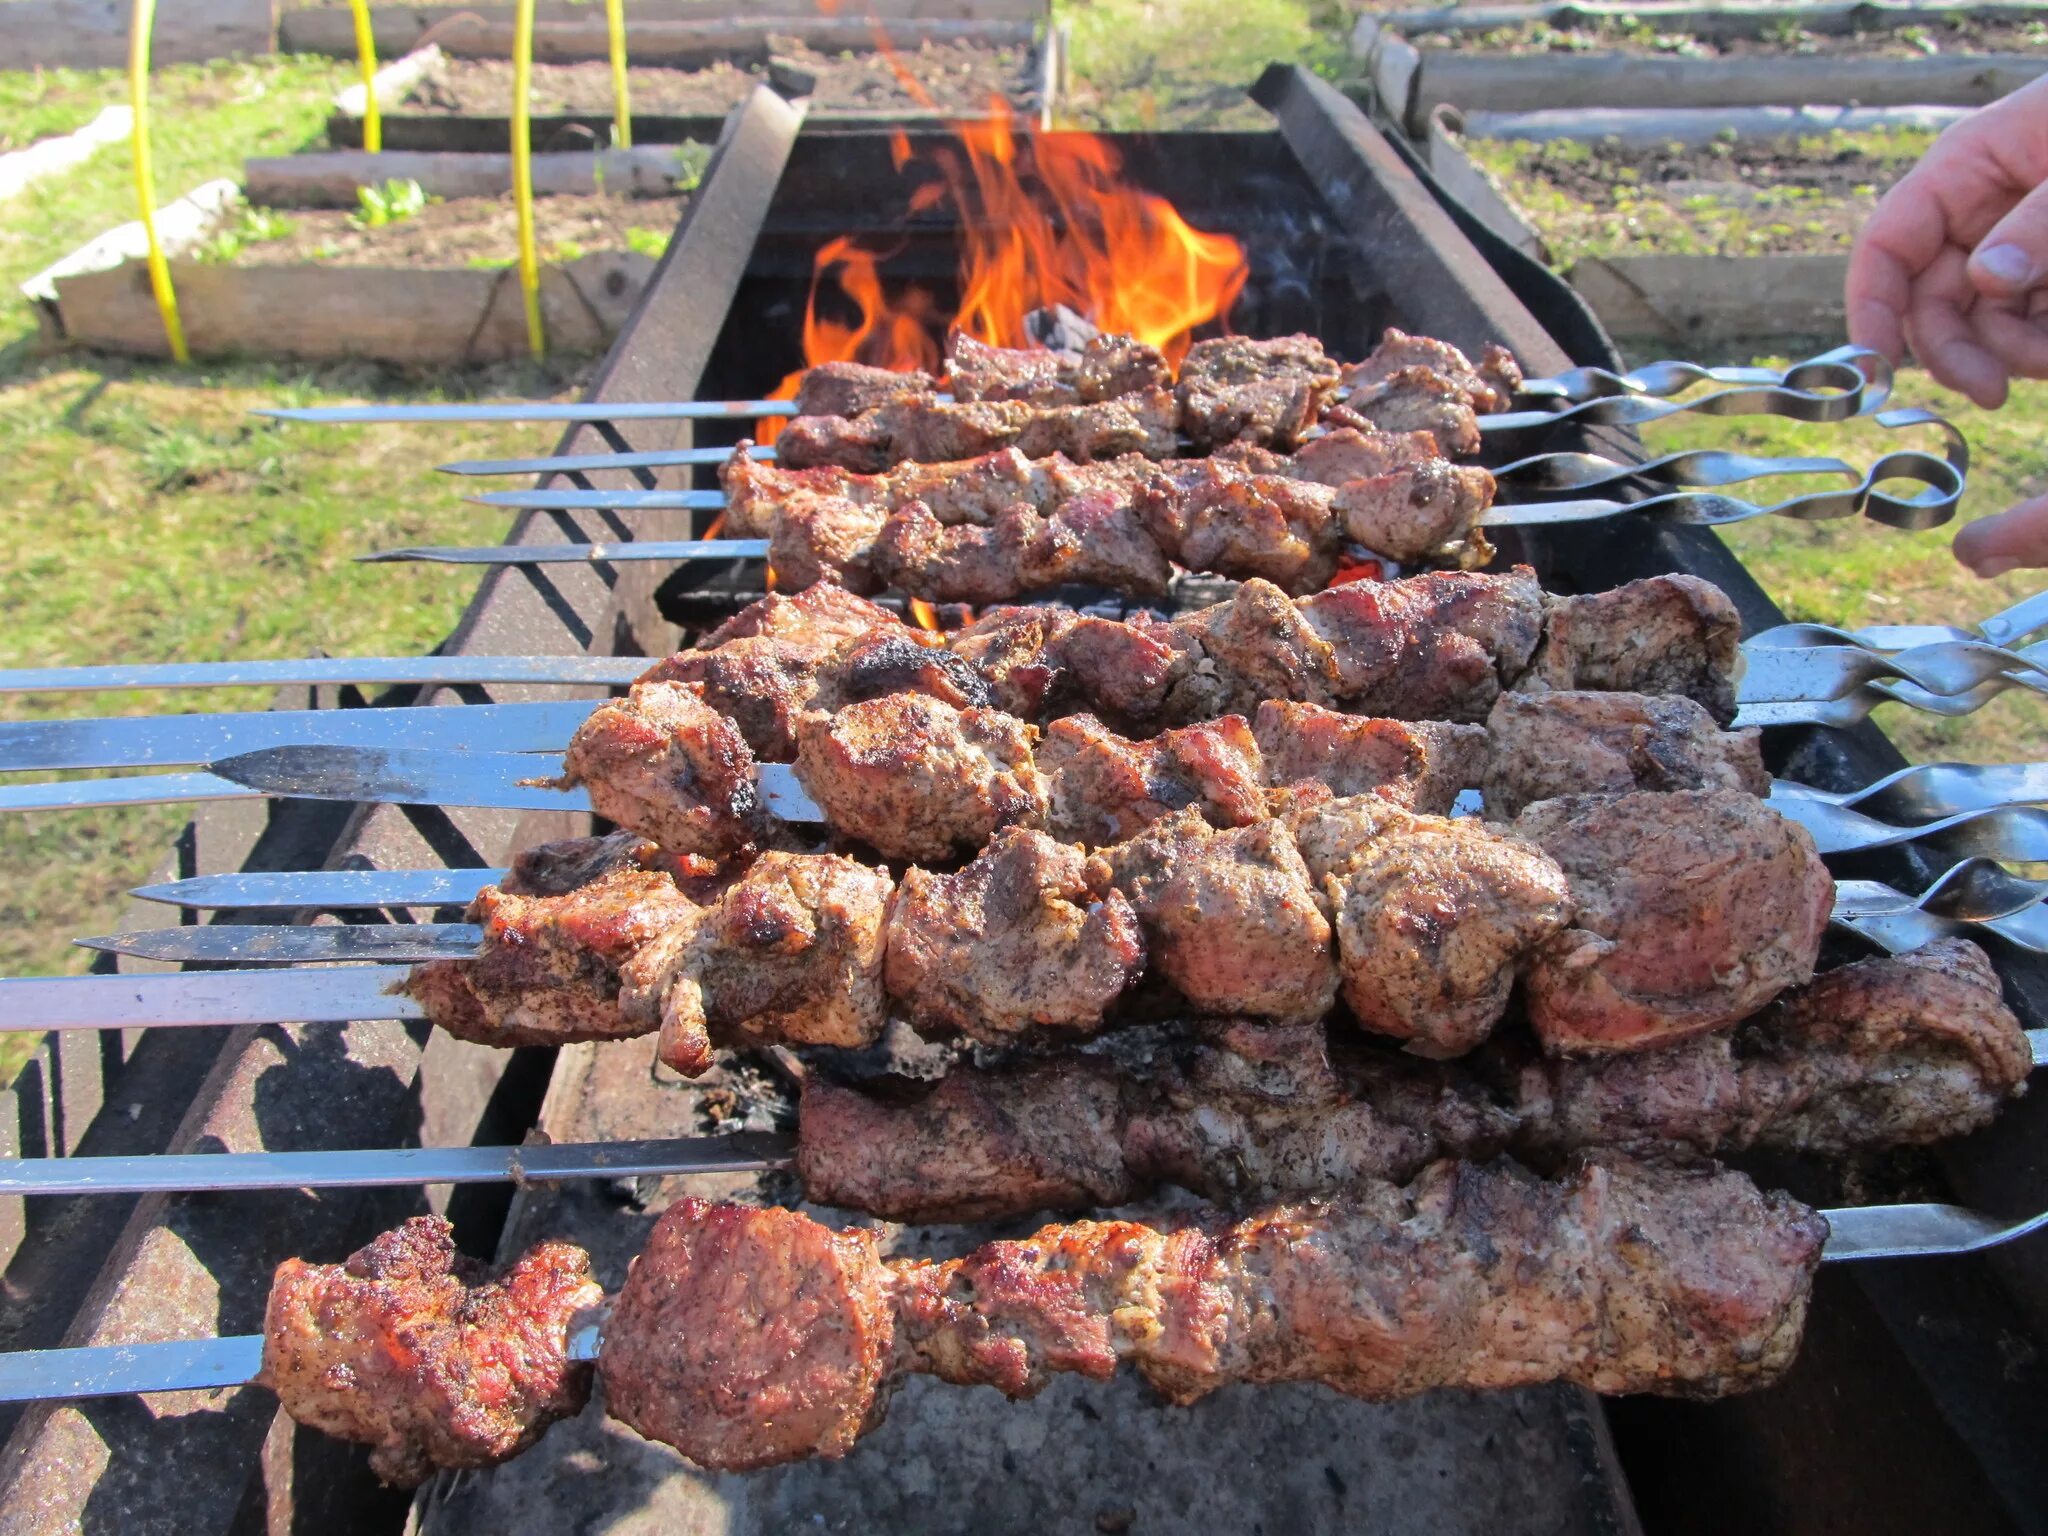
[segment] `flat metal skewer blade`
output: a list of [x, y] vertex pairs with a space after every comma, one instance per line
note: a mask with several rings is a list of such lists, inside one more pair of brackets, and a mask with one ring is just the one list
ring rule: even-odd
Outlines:
[[417, 546], [370, 552], [355, 558], [362, 563], [420, 562], [470, 566], [501, 566], [765, 559], [769, 550], [767, 539], [734, 539], [730, 540], [633, 541], [605, 544], [507, 545], [486, 546]]
[[380, 707], [282, 711], [259, 710], [179, 715], [98, 717], [0, 722], [0, 773], [201, 764], [266, 747], [310, 742], [370, 746], [402, 741], [414, 746], [510, 752], [561, 750], [597, 705], [586, 699], [504, 704]]
[[0, 693], [55, 692], [302, 685], [367, 686], [481, 684], [544, 684], [622, 686], [633, 682], [650, 663], [647, 658], [572, 656], [447, 656], [283, 659], [157, 664], [0, 669]]
[[[564, 790], [522, 782], [559, 772], [559, 760], [536, 755], [401, 748], [331, 747], [323, 744], [269, 749], [210, 764], [211, 772], [249, 788], [284, 797], [344, 800], [362, 803], [432, 804], [521, 808], [590, 809], [588, 795], [583, 789]], [[788, 764], [760, 764], [756, 770], [756, 784], [769, 811], [791, 822], [821, 822], [823, 815], [802, 788]]]
[[[574, 454], [545, 457], [458, 461], [438, 466], [440, 472], [465, 476], [507, 476], [531, 474], [576, 473], [724, 464], [734, 453], [731, 447], [711, 447], [638, 452]], [[777, 456], [773, 447], [754, 447], [747, 457], [757, 462], [774, 462]]]
[[633, 511], [644, 510], [722, 510], [727, 502], [722, 490], [675, 490], [535, 489], [480, 493], [463, 499], [478, 505], [525, 510], [566, 511], [589, 510]]
[[786, 1167], [795, 1160], [794, 1138], [778, 1133], [742, 1132], [711, 1136], [572, 1144], [10, 1159], [0, 1159], [0, 1195], [29, 1196], [238, 1191], [280, 1189], [395, 1187], [750, 1172]]
[[514, 402], [510, 403], [370, 405], [258, 409], [252, 414], [281, 421], [316, 424], [457, 423], [579, 423], [782, 417], [796, 414], [793, 400], [741, 400], [637, 403], [557, 402]]
[[0, 1354], [0, 1402], [79, 1399], [168, 1391], [203, 1390], [248, 1385], [261, 1370], [263, 1339], [257, 1334], [223, 1338], [6, 1352]]
[[1833, 1209], [1823, 1212], [1830, 1225], [1830, 1234], [1823, 1251], [1823, 1261], [1834, 1261], [1956, 1255], [2003, 1245], [2029, 1235], [2048, 1224], [2048, 1211], [2024, 1221], [2006, 1222], [1977, 1211], [1953, 1205], [1926, 1203]]
[[243, 800], [257, 797], [258, 792], [208, 773], [136, 774], [124, 777], [0, 785], [0, 813], [106, 808], [116, 806]]
[[482, 942], [482, 928], [472, 924], [381, 923], [357, 925], [226, 924], [190, 925], [75, 939], [74, 944], [85, 949], [174, 964], [259, 965], [338, 963], [418, 963], [443, 958], [474, 959]]
[[405, 966], [364, 966], [311, 969], [224, 971], [41, 978], [0, 978], [0, 1032], [45, 1030], [405, 1020], [425, 1017], [419, 1003], [387, 991], [411, 973]]
[[[429, 870], [356, 870], [236, 873], [192, 877], [133, 888], [128, 894], [140, 899], [191, 909], [317, 908], [330, 910], [465, 905], [485, 886], [500, 883], [509, 871], [502, 868]], [[244, 793], [256, 794], [237, 784]]]

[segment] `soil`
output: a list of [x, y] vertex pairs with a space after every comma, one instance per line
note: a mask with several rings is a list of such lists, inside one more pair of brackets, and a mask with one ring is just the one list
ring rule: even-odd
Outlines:
[[1918, 143], [1881, 141], [1865, 146], [1846, 135], [1795, 143], [1641, 147], [1566, 144], [1466, 145], [1505, 185], [1512, 198], [1565, 263], [1581, 254], [1655, 253], [1745, 255], [1846, 250], [1881, 196], [1915, 162]]
[[1967, 21], [1829, 35], [1800, 32], [1787, 36], [1707, 40], [1682, 33], [1659, 34], [1647, 23], [1558, 30], [1539, 22], [1481, 33], [1439, 33], [1417, 36], [1411, 40], [1421, 48], [1452, 48], [1493, 54], [1586, 53], [1717, 58], [1770, 56], [1875, 57], [1909, 58], [1957, 54], [2038, 53], [2048, 42], [2048, 22], [1977, 23]]
[[[238, 266], [310, 262], [356, 266], [455, 267], [507, 265], [518, 259], [516, 210], [510, 196], [501, 199], [469, 198], [432, 202], [410, 217], [375, 228], [360, 227], [352, 214], [338, 210], [293, 211], [283, 236], [245, 243], [233, 259]], [[591, 195], [539, 197], [535, 202], [537, 244], [543, 259], [570, 259], [579, 254], [629, 248], [628, 231], [637, 228], [665, 240], [682, 214], [685, 198], [631, 199]]]
[[[1030, 50], [948, 42], [904, 51], [896, 56], [925, 99], [906, 86], [885, 55], [875, 52], [828, 55], [787, 40], [774, 48], [776, 59], [816, 75], [812, 112], [935, 110], [953, 112], [984, 112], [992, 95], [1020, 102], [1032, 95]], [[722, 115], [765, 79], [766, 69], [722, 63], [703, 69], [630, 68], [629, 92], [634, 115]], [[405, 112], [502, 117], [510, 111], [513, 70], [508, 60], [451, 61], [438, 78], [420, 83], [402, 105]], [[537, 115], [611, 115], [614, 106], [609, 63], [536, 64], [532, 81], [532, 111]]]

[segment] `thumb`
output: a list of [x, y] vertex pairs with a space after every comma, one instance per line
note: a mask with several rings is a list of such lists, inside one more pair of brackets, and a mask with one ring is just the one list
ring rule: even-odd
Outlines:
[[1981, 578], [1995, 577], [2023, 567], [2048, 567], [2048, 494], [2024, 502], [2002, 513], [1973, 522], [1958, 532], [1953, 545], [1956, 558]]
[[1968, 268], [1970, 279], [1980, 294], [1995, 300], [2019, 299], [2048, 278], [2048, 182], [2036, 187], [1984, 236], [1971, 255]]

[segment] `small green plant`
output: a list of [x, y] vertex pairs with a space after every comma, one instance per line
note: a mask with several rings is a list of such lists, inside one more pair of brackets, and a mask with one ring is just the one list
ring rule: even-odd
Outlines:
[[700, 184], [712, 153], [711, 146], [696, 142], [683, 142], [674, 147], [672, 174], [676, 191], [686, 193], [694, 190]]
[[249, 246], [282, 239], [291, 234], [295, 227], [293, 220], [278, 211], [244, 204], [239, 210], [234, 223], [215, 232], [196, 252], [199, 261], [221, 264], [231, 263]]
[[1899, 29], [1898, 36], [1900, 40], [1926, 55], [1937, 55], [1940, 51], [1940, 45], [1926, 26], [1915, 25]]
[[364, 186], [358, 189], [358, 210], [351, 218], [351, 222], [364, 229], [375, 229], [401, 222], [416, 215], [424, 209], [430, 200], [416, 179], [391, 179], [378, 186]]
[[579, 259], [585, 254], [585, 248], [578, 242], [572, 239], [565, 239], [554, 245], [547, 253], [544, 259], [552, 263], [569, 263]]
[[631, 226], [626, 233], [626, 244], [630, 250], [658, 260], [667, 248], [669, 237], [667, 232], [643, 226]]

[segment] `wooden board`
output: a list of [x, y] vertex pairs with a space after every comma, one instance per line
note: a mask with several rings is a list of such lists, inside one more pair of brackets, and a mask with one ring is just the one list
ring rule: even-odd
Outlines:
[[[635, 65], [696, 67], [723, 59], [766, 60], [770, 38], [794, 38], [822, 52], [868, 51], [876, 47], [877, 28], [863, 16], [756, 16], [743, 20], [652, 14], [637, 4], [627, 9], [628, 54]], [[431, 41], [455, 58], [510, 58], [515, 14], [507, 4], [472, 7], [381, 8], [372, 14], [379, 56], [401, 54]], [[1013, 13], [966, 19], [947, 15], [889, 18], [884, 24], [890, 45], [912, 51], [924, 42], [981, 41], [1004, 46], [1028, 43], [1036, 32], [1038, 9], [1016, 16], [1022, 0], [998, 0]], [[535, 28], [534, 57], [539, 62], [560, 63], [609, 59], [609, 35], [601, 6], [544, 6]], [[339, 6], [288, 11], [279, 30], [280, 49], [352, 58], [356, 51], [351, 14]]]
[[1410, 133], [1420, 134], [1437, 106], [1510, 111], [1574, 107], [1789, 106], [1856, 103], [1865, 106], [1936, 105], [1979, 106], [2000, 98], [2048, 71], [2048, 55], [1962, 55], [1913, 59], [1857, 58], [1770, 58], [1692, 59], [1597, 55], [1484, 56], [1447, 50], [1425, 50], [1404, 117]]
[[[500, 196], [512, 185], [510, 153], [448, 153], [387, 149], [378, 155], [359, 150], [315, 152], [247, 160], [244, 167], [244, 193], [252, 204], [277, 207], [357, 208], [359, 189], [395, 179], [416, 181], [427, 195], [444, 199]], [[531, 158], [533, 191], [539, 196], [604, 193], [620, 197], [674, 195], [682, 168], [675, 145], [654, 142], [629, 149], [578, 153], [540, 153]]]
[[[198, 356], [276, 356], [311, 360], [366, 359], [405, 364], [470, 363], [519, 359], [529, 351], [523, 308], [514, 270], [422, 269], [333, 266], [233, 266], [174, 261], [173, 272], [188, 344]], [[542, 271], [542, 312], [551, 349], [574, 354], [601, 351], [617, 333], [653, 270], [653, 259], [635, 252], [599, 252]], [[168, 350], [143, 266], [131, 264], [58, 282], [58, 313], [65, 337], [81, 346], [148, 356], [167, 356]]]
[[[19, 70], [50, 68], [113, 68], [127, 65], [130, 8], [125, 0], [7, 0], [0, 4], [0, 68]], [[152, 58], [156, 65], [205, 61], [223, 57], [271, 53], [277, 31], [276, 0], [159, 0], [153, 37]], [[337, 13], [346, 21], [346, 8]]]
[[1705, 342], [1794, 335], [1832, 335], [1840, 330], [1844, 316], [1843, 288], [1847, 267], [1846, 254], [1770, 255], [1751, 257], [1681, 256], [1635, 256], [1581, 259], [1567, 276], [1613, 336], [1686, 348]]

